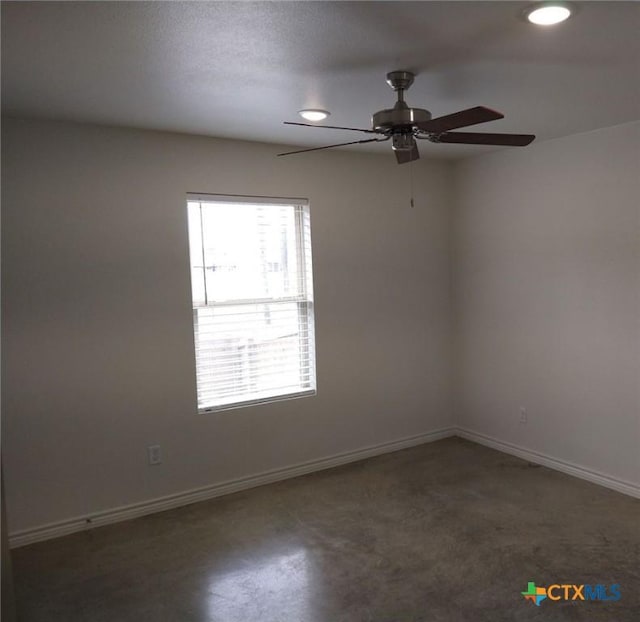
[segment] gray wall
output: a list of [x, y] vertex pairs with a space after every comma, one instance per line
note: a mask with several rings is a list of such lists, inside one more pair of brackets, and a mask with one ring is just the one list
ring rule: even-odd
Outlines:
[[0, 608], [1, 612], [0, 617], [4, 622], [15, 622], [16, 618], [16, 612], [13, 573], [13, 567], [9, 542], [6, 516], [4, 486], [4, 478], [0, 467], [0, 501], [1, 505], [0, 509], [1, 553], [1, 574]]
[[[422, 160], [415, 165], [416, 208], [408, 208], [408, 167], [398, 167], [391, 155], [365, 155], [337, 152], [276, 159], [278, 147], [190, 136], [69, 124], [6, 120], [3, 125], [3, 454], [10, 531], [16, 531], [442, 428], [450, 424], [449, 168], [443, 163]], [[309, 197], [311, 204], [316, 313], [318, 396], [207, 415], [196, 415], [185, 197], [187, 192]], [[164, 465], [146, 466], [146, 445], [157, 443], [163, 445]]]
[[[395, 165], [392, 156], [334, 152], [279, 159], [274, 146], [181, 135], [58, 123], [10, 120], [3, 123], [3, 453], [10, 531], [17, 531], [443, 428], [452, 424], [623, 480], [640, 484], [640, 124], [632, 124], [472, 158], [454, 166], [422, 159], [415, 167], [416, 209], [408, 208], [408, 169]], [[204, 415], [196, 415], [185, 204], [186, 192], [302, 196], [311, 199], [318, 367], [318, 397]], [[164, 465], [147, 467], [145, 447], [159, 442], [164, 449]], [[528, 409], [528, 424], [519, 424], [519, 407]]]
[[[454, 222], [455, 416], [461, 427], [640, 485], [640, 122], [532, 145], [525, 150], [502, 151], [462, 162], [455, 169], [456, 206]], [[521, 405], [528, 410], [528, 423], [519, 423]]]

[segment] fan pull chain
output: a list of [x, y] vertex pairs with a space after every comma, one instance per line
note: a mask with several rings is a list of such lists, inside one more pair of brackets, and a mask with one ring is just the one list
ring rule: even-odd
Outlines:
[[408, 164], [410, 164], [410, 207], [414, 209], [414, 194], [413, 173], [413, 168], [414, 162], [412, 161]]

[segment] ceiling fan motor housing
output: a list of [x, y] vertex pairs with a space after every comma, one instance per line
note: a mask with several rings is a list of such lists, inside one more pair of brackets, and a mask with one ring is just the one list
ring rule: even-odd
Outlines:
[[387, 82], [399, 96], [394, 108], [378, 111], [372, 115], [372, 127], [374, 131], [393, 136], [393, 150], [411, 150], [415, 144], [412, 138], [413, 130], [417, 128], [419, 123], [431, 120], [432, 116], [428, 110], [409, 107], [404, 100], [404, 91], [410, 87], [414, 79], [414, 74], [408, 71], [394, 71], [387, 74]]
[[[382, 110], [373, 114], [372, 119], [372, 128], [376, 131], [381, 132], [385, 132], [398, 130], [401, 133], [411, 133], [413, 129], [417, 124], [431, 120], [432, 116], [430, 112], [426, 110], [417, 108], [410, 108], [403, 102], [398, 102], [394, 108]], [[400, 106], [397, 104], [404, 104], [404, 106]]]

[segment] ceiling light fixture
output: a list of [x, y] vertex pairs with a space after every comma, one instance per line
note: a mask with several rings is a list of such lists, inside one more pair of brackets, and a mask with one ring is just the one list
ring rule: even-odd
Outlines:
[[572, 10], [568, 4], [563, 2], [543, 2], [532, 5], [525, 10], [526, 19], [530, 22], [537, 25], [553, 25], [564, 21], [570, 17]]
[[305, 109], [299, 111], [300, 116], [309, 121], [321, 121], [327, 118], [331, 114], [327, 111], [318, 109]]

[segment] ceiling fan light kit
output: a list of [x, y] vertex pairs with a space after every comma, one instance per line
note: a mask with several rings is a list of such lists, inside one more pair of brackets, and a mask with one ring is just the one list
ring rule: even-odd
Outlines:
[[283, 156], [349, 145], [391, 140], [391, 145], [399, 165], [416, 160], [420, 157], [416, 139], [427, 140], [434, 143], [469, 144], [503, 146], [526, 146], [535, 139], [535, 135], [456, 132], [452, 130], [503, 118], [501, 113], [482, 106], [476, 107], [433, 119], [430, 111], [419, 108], [410, 108], [404, 99], [405, 91], [413, 84], [414, 76], [413, 72], [399, 70], [388, 73], [386, 77], [387, 82], [397, 95], [397, 100], [393, 108], [381, 110], [372, 114], [372, 129], [366, 129], [288, 122], [283, 123], [290, 125], [354, 131], [380, 135], [380, 138], [371, 138], [299, 150], [278, 154]]

